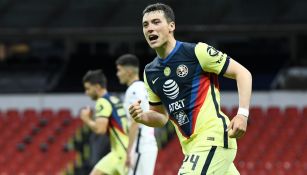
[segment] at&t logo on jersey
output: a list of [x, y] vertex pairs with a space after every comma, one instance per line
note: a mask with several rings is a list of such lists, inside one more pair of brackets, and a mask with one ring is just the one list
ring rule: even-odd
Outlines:
[[163, 91], [165, 95], [169, 98], [173, 100], [177, 98], [179, 94], [179, 87], [178, 85], [174, 80], [170, 79], [166, 81], [163, 86]]
[[186, 100], [184, 99], [180, 100], [179, 100], [173, 103], [169, 104], [169, 111], [171, 112], [179, 110], [185, 107], [184, 101]]

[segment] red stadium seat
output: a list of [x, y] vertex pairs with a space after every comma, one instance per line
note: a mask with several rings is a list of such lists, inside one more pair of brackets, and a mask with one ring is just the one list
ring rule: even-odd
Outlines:
[[270, 106], [267, 110], [267, 115], [270, 120], [273, 119], [279, 119], [277, 118], [282, 117], [282, 112], [280, 108], [276, 106]]
[[37, 122], [38, 120], [38, 114], [36, 110], [34, 109], [28, 109], [24, 110], [22, 117], [24, 123], [28, 124], [32, 123], [33, 124]]
[[285, 110], [285, 114], [286, 120], [285, 125], [290, 128], [292, 127], [293, 128], [298, 126], [301, 120], [302, 115], [297, 107], [293, 107], [293, 106], [291, 107], [287, 107]]
[[[0, 116], [0, 138], [0, 174], [25, 174], [23, 175], [32, 174], [60, 174], [63, 168], [65, 168], [68, 162], [74, 161], [75, 157], [75, 152], [67, 153], [63, 153], [63, 146], [73, 134], [80, 124], [80, 119], [71, 121], [72, 123], [66, 127], [64, 132], [61, 131], [57, 137], [54, 132], [54, 125], [39, 126], [37, 123], [39, 117], [36, 110], [32, 109], [26, 109], [20, 114], [16, 109], [11, 109], [5, 112], [5, 117]], [[18, 151], [18, 144], [22, 143], [25, 136], [31, 133], [32, 126], [34, 126], [39, 130], [36, 134], [32, 136], [32, 141], [26, 144], [25, 144], [23, 152]], [[53, 110], [45, 109], [40, 113], [40, 117], [52, 119], [54, 114]], [[72, 118], [69, 110], [63, 110], [56, 113], [63, 117], [61, 119]], [[47, 147], [46, 152], [42, 152], [40, 147], [42, 143], [46, 143], [48, 147]], [[48, 171], [39, 168], [44, 166], [45, 162], [49, 162], [49, 167]], [[49, 136], [54, 136], [55, 141], [53, 143], [48, 141]], [[63, 123], [60, 121], [54, 120], [59, 127]], [[54, 157], [58, 160], [51, 162], [49, 160], [56, 160], [52, 158]], [[44, 161], [45, 158], [47, 154], [48, 161]], [[60, 158], [59, 154], [63, 155], [62, 160]], [[58, 166], [59, 162], [63, 165]], [[9, 125], [5, 124], [9, 122]], [[10, 157], [16, 157], [13, 159]], [[26, 160], [32, 160], [30, 161], [24, 161]]]
[[228, 113], [227, 107], [223, 106], [222, 105], [221, 110], [222, 112], [228, 116], [229, 116], [229, 111]]
[[71, 113], [70, 109], [63, 108], [61, 109], [57, 112], [57, 116], [60, 117], [65, 117], [63, 118], [67, 117], [71, 117], [72, 116]]
[[46, 108], [42, 110], [40, 114], [41, 117], [46, 119], [50, 120], [54, 117], [54, 113], [52, 109]]
[[[255, 106], [250, 108], [250, 112], [249, 119], [250, 125], [258, 125], [262, 123], [266, 118], [265, 118], [266, 116], [264, 112], [261, 107]], [[262, 126], [264, 125], [259, 125]]]
[[238, 106], [234, 106], [234, 108], [233, 106], [229, 112], [229, 114], [230, 116], [228, 117], [233, 118], [235, 116], [236, 116], [238, 110]]
[[250, 116], [253, 117], [264, 117], [265, 115], [263, 109], [259, 106], [252, 106], [250, 109]]
[[6, 113], [6, 118], [9, 123], [10, 124], [15, 122], [19, 122], [21, 118], [20, 119], [20, 114], [17, 109], [8, 109]]
[[275, 106], [272, 106], [267, 109], [267, 117], [265, 129], [271, 128], [271, 131], [277, 133], [278, 129], [280, 129], [280, 128], [284, 122], [285, 118], [286, 119], [283, 114], [283, 113], [280, 108]]
[[5, 127], [6, 123], [6, 119], [5, 121], [4, 117], [0, 117], [0, 132], [1, 130], [1, 129]]
[[301, 169], [296, 169], [294, 170], [290, 173], [297, 175], [306, 175], [306, 171]]
[[4, 118], [5, 116], [3, 112], [1, 110], [0, 112], [0, 118]]
[[297, 107], [293, 106], [289, 106], [285, 108], [285, 116], [288, 117], [295, 117], [293, 118], [298, 117], [301, 115], [299, 109]]
[[303, 109], [302, 113], [303, 117], [305, 117], [306, 119], [307, 115], [307, 107], [306, 105]]

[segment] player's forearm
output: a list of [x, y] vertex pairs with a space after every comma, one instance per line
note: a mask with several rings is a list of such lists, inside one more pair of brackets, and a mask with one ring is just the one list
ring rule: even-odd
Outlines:
[[84, 120], [84, 122], [94, 133], [97, 129], [95, 122], [93, 120], [87, 119], [89, 120]]
[[85, 122], [85, 123], [94, 133], [99, 134], [104, 134], [106, 131], [102, 129], [100, 129], [102, 128], [96, 125], [98, 124], [94, 121], [90, 119], [87, 120], [83, 122]]
[[166, 124], [168, 120], [168, 116], [165, 115], [155, 111], [151, 110], [148, 111], [143, 113], [141, 119], [140, 123], [141, 123], [148, 126], [153, 127], [162, 127]]
[[229, 60], [229, 65], [224, 75], [226, 77], [234, 79], [237, 81], [237, 85], [239, 97], [239, 107], [244, 108], [248, 110], [250, 102], [252, 87], [252, 76], [250, 72], [243, 66], [234, 60], [232, 59]]
[[237, 74], [236, 77], [238, 91], [239, 97], [239, 107], [247, 109], [249, 109], [250, 102], [252, 89], [252, 76], [250, 72], [246, 69], [243, 69], [240, 74]]
[[139, 124], [135, 122], [132, 122], [132, 123], [129, 130], [129, 138], [128, 151], [128, 155], [131, 151], [133, 146], [133, 144], [137, 136], [138, 132], [138, 126]]

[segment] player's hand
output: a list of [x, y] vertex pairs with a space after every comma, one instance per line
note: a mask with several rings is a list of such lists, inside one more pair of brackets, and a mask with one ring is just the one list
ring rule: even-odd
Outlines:
[[91, 119], [91, 116], [92, 112], [89, 106], [86, 107], [81, 109], [80, 114], [80, 116], [81, 120], [85, 122]]
[[141, 117], [143, 113], [143, 111], [140, 105], [141, 101], [142, 100], [138, 100], [138, 101], [132, 104], [129, 108], [129, 112], [131, 116], [135, 121], [140, 123], [142, 121], [142, 117]]
[[240, 138], [245, 134], [247, 127], [247, 120], [248, 118], [242, 115], [238, 114], [233, 118], [228, 126], [227, 130], [225, 131], [228, 131], [228, 136], [231, 138]]

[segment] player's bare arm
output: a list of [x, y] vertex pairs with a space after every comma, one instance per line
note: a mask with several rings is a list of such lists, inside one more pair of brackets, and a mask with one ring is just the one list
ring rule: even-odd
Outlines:
[[[245, 109], [249, 109], [251, 95], [252, 87], [252, 76], [250, 72], [243, 66], [234, 60], [230, 58], [230, 62], [228, 67], [224, 75], [226, 77], [234, 79], [237, 81], [237, 85], [239, 97], [239, 107]], [[242, 113], [238, 113], [232, 120], [229, 125], [227, 130], [229, 131], [229, 137], [234, 138], [239, 138], [243, 136], [246, 131], [247, 127], [247, 122], [248, 116], [244, 116]]]
[[145, 112], [142, 110], [140, 105], [141, 101], [140, 100], [136, 102], [129, 107], [129, 112], [131, 116], [136, 122], [141, 123], [148, 126], [153, 127], [162, 127], [167, 123], [168, 119], [169, 119], [166, 111], [163, 105], [158, 105], [154, 106], [150, 105], [150, 110]]
[[90, 127], [91, 130], [97, 134], [105, 134], [107, 130], [108, 123], [108, 119], [104, 117], [98, 117], [97, 119], [93, 120], [92, 117], [92, 112], [90, 108], [91, 107], [87, 107], [82, 109], [81, 108], [80, 117], [85, 124]]

